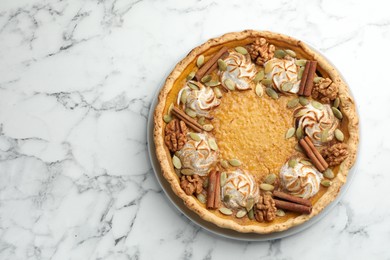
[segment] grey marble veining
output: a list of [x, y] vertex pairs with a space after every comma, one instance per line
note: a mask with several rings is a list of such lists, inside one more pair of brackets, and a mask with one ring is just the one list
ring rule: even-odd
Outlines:
[[[388, 199], [390, 178], [387, 162], [390, 157], [390, 87], [387, 81], [390, 39], [390, 18], [385, 0], [361, 1], [247, 1], [109, 0], [105, 1], [47, 0], [8, 0], [0, 2], [0, 259], [288, 259], [390, 259], [390, 203]], [[342, 72], [350, 85], [359, 107], [362, 135], [358, 173], [346, 195], [330, 214], [309, 229], [292, 237], [262, 243], [233, 241], [214, 236], [192, 223], [171, 206], [154, 177], [148, 157], [146, 142], [146, 125], [150, 104], [157, 90], [173, 66], [193, 48], [210, 38], [232, 31], [239, 31], [248, 28], [281, 32], [307, 41], [325, 53]]]

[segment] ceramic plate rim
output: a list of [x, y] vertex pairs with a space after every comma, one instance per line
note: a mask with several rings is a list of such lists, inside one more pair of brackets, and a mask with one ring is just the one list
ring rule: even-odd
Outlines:
[[[194, 223], [212, 234], [235, 240], [246, 241], [266, 241], [288, 237], [303, 231], [316, 223], [330, 212], [341, 199], [349, 188], [357, 170], [357, 166], [359, 161], [359, 148], [361, 140], [361, 136], [360, 132], [361, 126], [359, 122], [359, 141], [356, 160], [354, 165], [349, 171], [346, 182], [342, 187], [336, 199], [328, 205], [317, 215], [302, 224], [283, 231], [269, 234], [246, 233], [242, 233], [232, 230], [219, 227], [212, 223], [206, 221], [201, 218], [194, 212], [187, 208], [180, 198], [175, 195], [169, 184], [164, 178], [161, 173], [161, 169], [155, 153], [155, 147], [153, 137], [153, 131], [154, 127], [153, 118], [154, 113], [157, 102], [158, 95], [164, 84], [161, 83], [155, 94], [149, 110], [147, 124], [147, 142], [149, 158], [155, 175], [159, 184], [160, 185], [169, 201], [174, 205], [176, 209]], [[351, 96], [355, 99], [348, 83], [345, 78], [329, 59], [321, 52], [305, 41], [308, 46], [322, 55], [338, 72], [343, 80], [347, 83]], [[357, 112], [360, 119], [358, 111]]]

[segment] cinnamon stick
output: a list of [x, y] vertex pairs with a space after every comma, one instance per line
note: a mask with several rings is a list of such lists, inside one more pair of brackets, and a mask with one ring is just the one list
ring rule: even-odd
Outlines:
[[197, 132], [202, 132], [202, 126], [195, 120], [190, 117], [183, 111], [176, 107], [173, 107], [172, 111], [171, 112], [174, 116], [178, 117], [178, 118], [186, 123], [186, 125], [190, 127]]
[[301, 138], [303, 139], [299, 140], [299, 143], [305, 152], [306, 154], [311, 160], [317, 169], [321, 172], [323, 172], [325, 169], [321, 163], [316, 156], [315, 157], [314, 151], [312, 151], [310, 147], [305, 139], [306, 138]]
[[305, 199], [294, 196], [290, 194], [275, 190], [274, 189], [273, 196], [290, 202], [291, 202], [299, 204], [306, 206], [311, 207], [312, 205], [310, 201], [310, 200]]
[[298, 94], [301, 95], [305, 94], [304, 93], [304, 91], [308, 75], [310, 69], [310, 65], [311, 61], [307, 61], [305, 65], [305, 68], [303, 73], [302, 76], [300, 83]]
[[329, 165], [328, 164], [322, 156], [314, 146], [314, 145], [308, 136], [305, 136], [304, 138], [311, 149], [314, 153], [317, 158], [320, 162], [324, 168], [324, 169], [328, 168]]
[[196, 81], [200, 81], [203, 76], [212, 71], [211, 69], [213, 65], [217, 64], [218, 59], [226, 52], [227, 52], [228, 48], [225, 46], [224, 46], [212, 57], [196, 72], [195, 77], [198, 80]]
[[275, 203], [275, 206], [278, 208], [286, 210], [303, 214], [310, 214], [312, 210], [312, 207], [309, 207], [307, 206], [294, 203], [280, 200], [274, 199]]
[[227, 57], [228, 56], [228, 52], [226, 51], [222, 53], [222, 54], [217, 60], [204, 74], [205, 75], [211, 74], [211, 72], [215, 70], [216, 68], [217, 70], [218, 64], [218, 59], [223, 59]]
[[220, 192], [221, 194], [220, 189], [221, 191], [220, 182], [220, 177], [221, 175], [219, 171], [217, 171], [216, 176], [215, 194], [214, 199], [214, 208], [219, 208], [221, 199]]
[[212, 170], [209, 175], [209, 180], [207, 194], [207, 200], [206, 205], [208, 209], [214, 209], [215, 204], [215, 200], [216, 180], [217, 176], [216, 175], [216, 171], [214, 170]]
[[305, 84], [304, 92], [303, 95], [307, 97], [308, 97], [311, 95], [313, 87], [313, 82], [316, 70], [317, 62], [318, 61], [311, 61], [310, 64], [310, 66], [307, 77]]

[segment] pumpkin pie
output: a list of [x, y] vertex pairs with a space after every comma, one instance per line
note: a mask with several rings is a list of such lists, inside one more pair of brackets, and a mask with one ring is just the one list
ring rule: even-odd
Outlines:
[[335, 199], [346, 180], [348, 173], [356, 159], [359, 138], [358, 119], [353, 98], [340, 74], [324, 57], [301, 41], [285, 35], [271, 32], [247, 30], [228, 34], [210, 40], [190, 52], [183, 60], [178, 63], [166, 80], [159, 94], [154, 117], [154, 139], [157, 157], [162, 169], [162, 173], [176, 195], [182, 199], [185, 205], [205, 220], [222, 227], [242, 232], [252, 232], [262, 234], [282, 231], [305, 222], [319, 213]]

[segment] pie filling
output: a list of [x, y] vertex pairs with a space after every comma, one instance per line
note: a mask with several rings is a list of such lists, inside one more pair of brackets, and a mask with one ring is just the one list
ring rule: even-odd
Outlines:
[[310, 60], [293, 50], [271, 44], [264, 38], [259, 37], [241, 45], [220, 47], [207, 55], [199, 55], [191, 66], [187, 67], [168, 95], [164, 118], [165, 123], [164, 140], [172, 158], [172, 166], [179, 179], [181, 188], [189, 196], [194, 196], [200, 205], [222, 218], [231, 219], [242, 225], [256, 223], [265, 226], [274, 223], [280, 223], [300, 215], [310, 214], [313, 206], [332, 184], [332, 179], [337, 176], [340, 164], [349, 156], [346, 144], [348, 139], [347, 120], [343, 117], [338, 90], [338, 85], [320, 71], [315, 60]]

